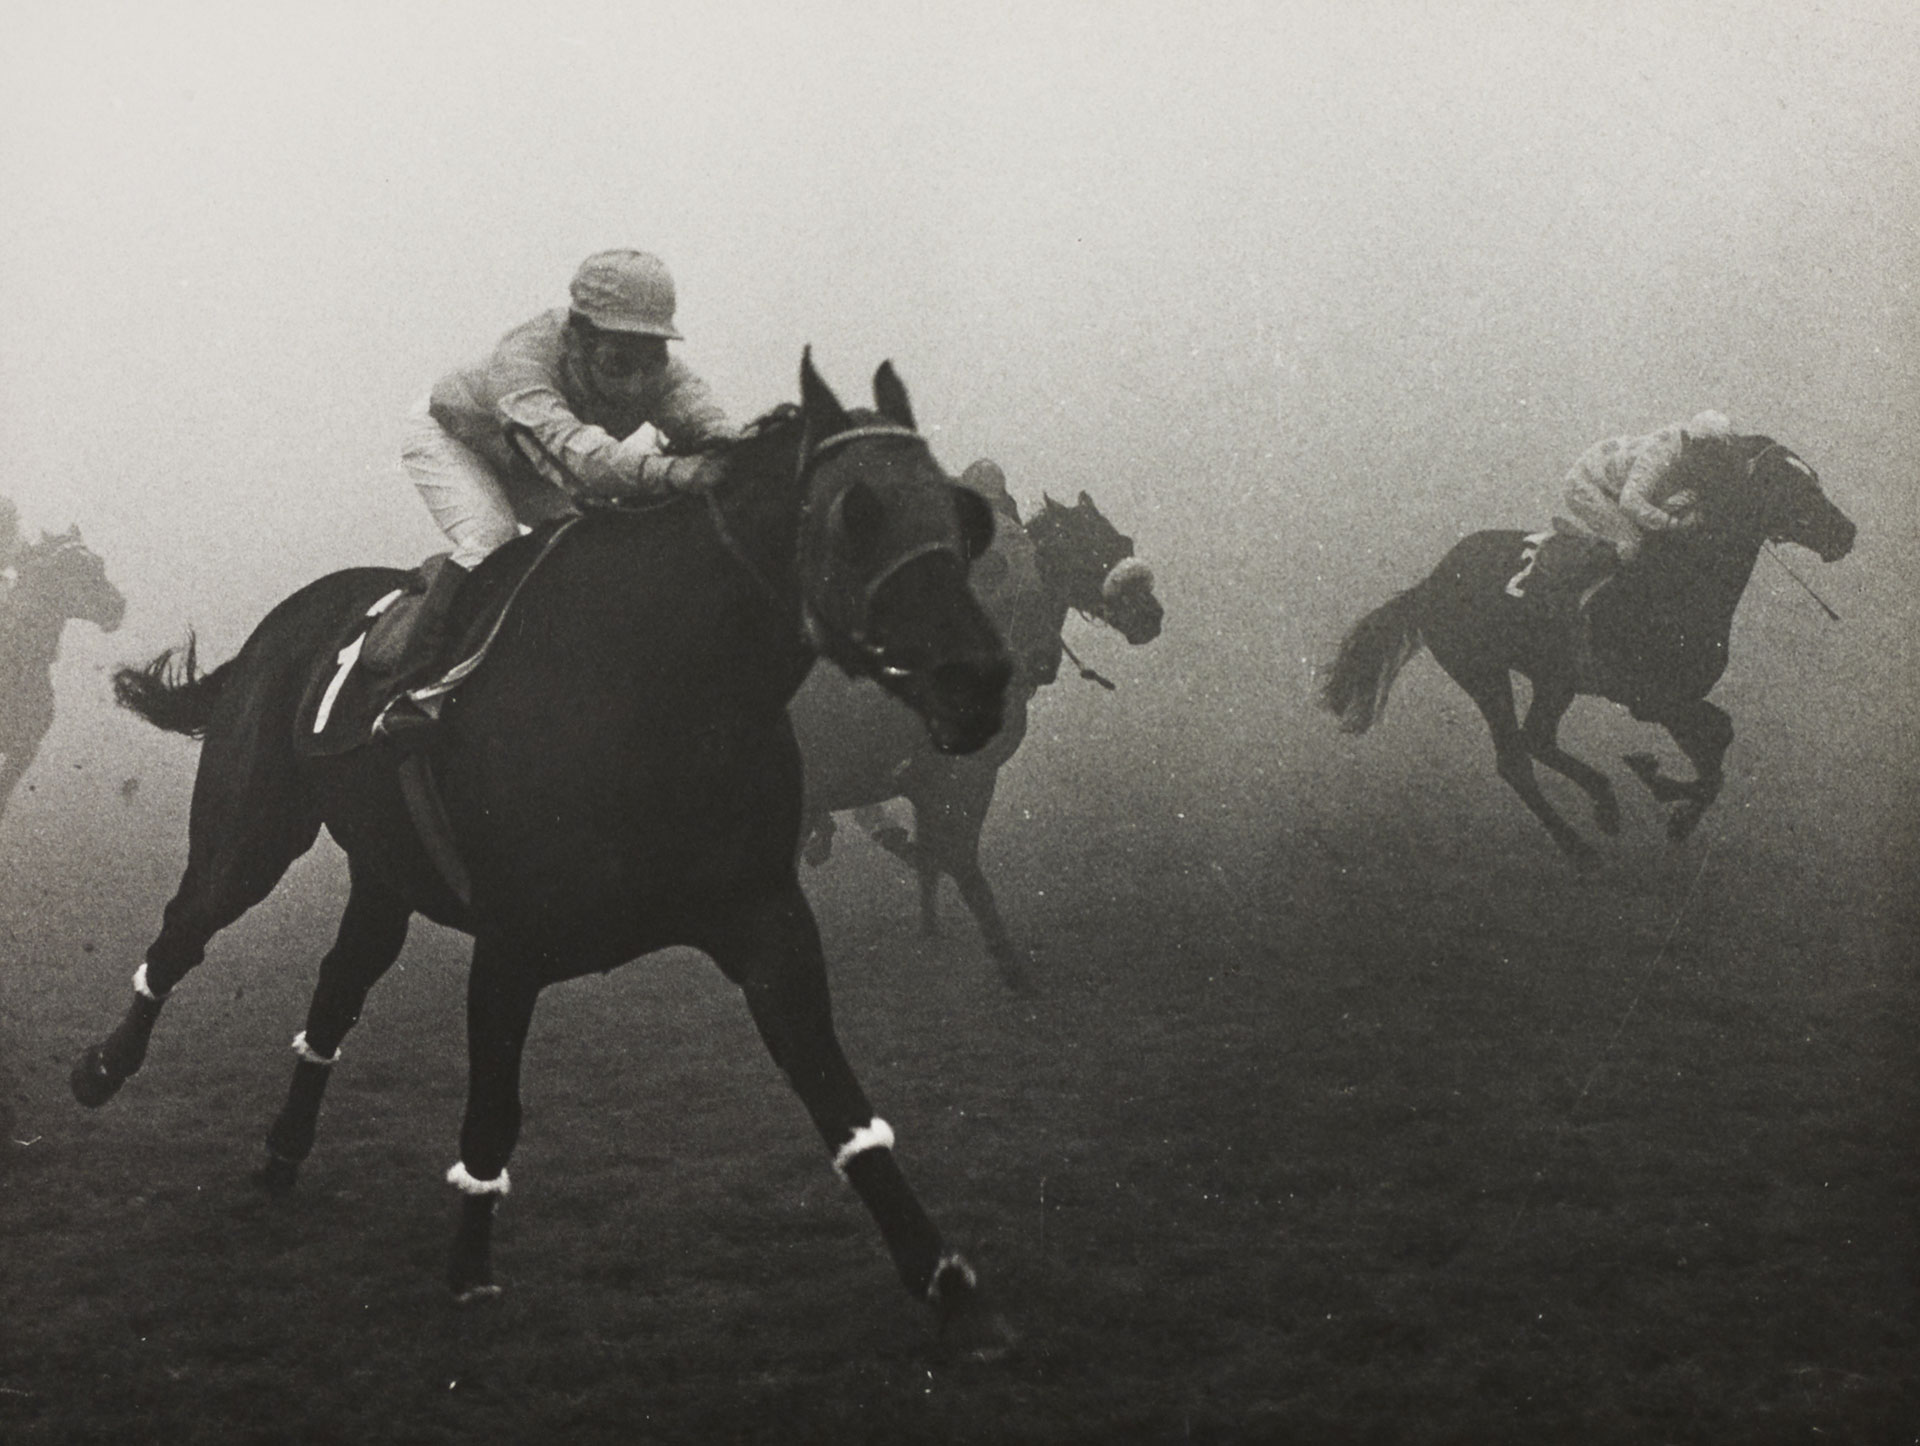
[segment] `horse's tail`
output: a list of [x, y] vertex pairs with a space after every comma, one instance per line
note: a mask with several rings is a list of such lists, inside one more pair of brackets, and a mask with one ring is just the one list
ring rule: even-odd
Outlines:
[[143, 667], [123, 667], [114, 674], [113, 685], [117, 702], [157, 727], [196, 738], [204, 736], [216, 704], [230, 675], [231, 661], [206, 674], [198, 673], [196, 640], [190, 631], [184, 650], [167, 649]]
[[1341, 731], [1355, 734], [1366, 731], [1383, 712], [1391, 686], [1399, 671], [1420, 649], [1423, 643], [1417, 617], [1417, 589], [1406, 590], [1366, 615], [1346, 634], [1334, 663], [1322, 670], [1320, 703], [1338, 718]]

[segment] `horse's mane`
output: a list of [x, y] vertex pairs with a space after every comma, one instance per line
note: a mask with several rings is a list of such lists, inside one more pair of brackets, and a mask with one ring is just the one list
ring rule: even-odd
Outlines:
[[676, 456], [700, 455], [707, 456], [727, 456], [738, 448], [748, 446], [789, 429], [799, 421], [802, 410], [796, 402], [781, 402], [746, 424], [737, 435], [724, 435], [689, 439], [683, 442], [669, 441], [662, 449], [663, 455]]

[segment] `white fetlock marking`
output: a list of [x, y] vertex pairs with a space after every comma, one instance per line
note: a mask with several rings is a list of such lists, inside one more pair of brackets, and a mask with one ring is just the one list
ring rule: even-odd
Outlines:
[[887, 1123], [876, 1116], [866, 1125], [855, 1130], [847, 1142], [837, 1151], [832, 1166], [841, 1177], [845, 1178], [848, 1166], [855, 1157], [871, 1149], [881, 1148], [892, 1149], [896, 1139]]
[[148, 981], [148, 965], [143, 962], [136, 971], [133, 977], [133, 985], [136, 993], [150, 1001], [157, 1003], [164, 999], [165, 995], [155, 993]]
[[462, 1161], [457, 1161], [446, 1174], [446, 1181], [465, 1194], [475, 1196], [492, 1194], [504, 1197], [511, 1191], [508, 1173], [504, 1168], [496, 1178], [491, 1180], [480, 1180], [469, 1173]]
[[302, 1030], [292, 1041], [292, 1049], [303, 1062], [322, 1066], [330, 1067], [337, 1062], [340, 1052], [338, 1048], [330, 1055], [321, 1055], [308, 1044], [306, 1033]]
[[941, 1296], [941, 1280], [944, 1273], [951, 1269], [957, 1273], [969, 1289], [977, 1287], [977, 1277], [971, 1265], [958, 1252], [950, 1252], [940, 1258], [926, 1291], [928, 1303], [938, 1304]]

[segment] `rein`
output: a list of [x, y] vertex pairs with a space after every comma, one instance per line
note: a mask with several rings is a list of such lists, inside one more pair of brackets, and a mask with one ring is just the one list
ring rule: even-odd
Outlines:
[[1779, 555], [1771, 540], [1763, 542], [1764, 550], [1820, 607], [1833, 622], [1841, 622], [1842, 618], [1786, 560]]
[[[1817, 592], [1777, 551], [1771, 539], [1763, 539], [1763, 549], [1818, 605], [1831, 621], [1841, 622], [1843, 618]], [[1782, 443], [1774, 442], [1763, 448], [1748, 461], [1746, 471], [1748, 479], [1752, 479], [1762, 459], [1774, 452], [1790, 452]]]
[[1096, 683], [1108, 691], [1116, 691], [1116, 684], [1084, 664], [1063, 637], [1060, 641], [1063, 653], [1075, 665], [1081, 678]]

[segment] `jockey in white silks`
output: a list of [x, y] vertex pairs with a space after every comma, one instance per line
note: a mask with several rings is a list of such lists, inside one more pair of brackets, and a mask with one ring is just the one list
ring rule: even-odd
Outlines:
[[[582, 262], [570, 284], [570, 306], [546, 311], [508, 332], [485, 358], [444, 376], [409, 416], [402, 464], [454, 550], [432, 574], [394, 658], [385, 665], [393, 675], [418, 681], [440, 658], [454, 599], [468, 571], [527, 527], [575, 512], [579, 506], [702, 490], [717, 480], [718, 470], [701, 456], [664, 456], [662, 441], [684, 447], [735, 433], [707, 384], [667, 348], [683, 336], [674, 326], [675, 288], [665, 264], [648, 252], [622, 249], [599, 252]], [[383, 731], [402, 732], [431, 723], [434, 710], [404, 697], [383, 719]], [[524, 428], [546, 456], [542, 465], [533, 464], [508, 440], [508, 426]]]
[[1647, 533], [1696, 525], [1695, 494], [1687, 488], [1681, 463], [1691, 439], [1723, 439], [1732, 434], [1728, 418], [1716, 411], [1702, 411], [1685, 424], [1675, 423], [1643, 436], [1618, 437], [1597, 443], [1582, 454], [1566, 475], [1564, 501], [1569, 516], [1556, 519], [1556, 526], [1610, 543], [1622, 564], [1632, 564]]

